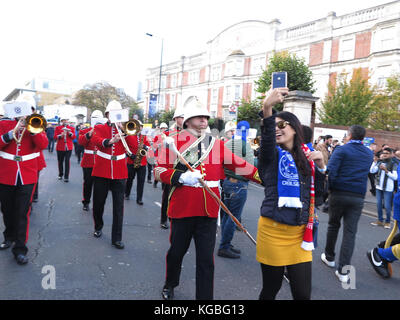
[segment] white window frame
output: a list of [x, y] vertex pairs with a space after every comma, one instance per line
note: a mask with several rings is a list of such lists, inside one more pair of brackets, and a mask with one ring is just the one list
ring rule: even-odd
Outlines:
[[340, 39], [339, 50], [339, 61], [348, 60], [353, 60], [355, 57], [355, 37], [353, 34], [353, 36]]

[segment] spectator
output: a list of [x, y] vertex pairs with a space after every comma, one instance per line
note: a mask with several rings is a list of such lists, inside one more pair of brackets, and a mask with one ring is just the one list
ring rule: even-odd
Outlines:
[[[238, 175], [228, 169], [224, 169], [226, 177], [222, 185], [224, 196], [224, 202], [233, 215], [240, 221], [244, 206], [247, 199], [248, 185], [248, 179]], [[247, 121], [240, 121], [237, 126], [237, 133], [240, 134], [239, 139], [236, 138], [232, 139], [225, 143], [226, 147], [239, 157], [245, 160], [249, 163], [253, 165], [254, 161], [254, 153], [247, 139], [250, 126]], [[235, 248], [231, 243], [234, 233], [236, 227], [235, 224], [228, 214], [221, 215], [221, 240], [217, 256], [234, 259], [240, 258], [240, 250]]]
[[343, 238], [340, 251], [338, 267], [335, 273], [341, 282], [347, 282], [349, 278], [344, 272], [343, 267], [351, 264], [351, 260], [354, 248], [358, 222], [363, 208], [369, 169], [373, 160], [373, 152], [362, 144], [366, 132], [364, 127], [358, 125], [354, 125], [350, 127], [346, 137], [347, 143], [343, 146], [337, 147], [328, 164], [328, 179], [330, 194], [329, 217], [327, 234], [325, 251], [321, 254], [321, 260], [330, 267], [335, 267], [335, 247], [341, 223], [343, 217]]
[[[392, 208], [393, 194], [395, 182], [398, 178], [397, 173], [397, 168], [398, 166], [394, 160], [393, 162], [393, 150], [387, 147], [383, 149], [379, 160], [373, 163], [370, 169], [370, 173], [376, 174], [376, 196], [377, 202], [378, 220], [371, 223], [372, 225], [377, 226], [384, 226], [384, 228], [390, 229], [391, 213]], [[384, 205], [386, 213], [386, 219], [384, 224], [383, 220], [383, 214], [382, 201], [384, 201]]]
[[[311, 269], [312, 253], [309, 247], [304, 247], [303, 239], [306, 229], [309, 220], [310, 210], [314, 215], [314, 209], [311, 204], [312, 194], [312, 167], [315, 161], [315, 180], [323, 179], [324, 175], [316, 169], [324, 170], [323, 157], [320, 151], [309, 152], [304, 151], [302, 129], [298, 118], [290, 112], [283, 112], [273, 115], [272, 106], [283, 101], [283, 96], [288, 93], [288, 88], [277, 88], [268, 92], [263, 104], [263, 119], [261, 129], [261, 143], [259, 159], [259, 172], [265, 187], [265, 196], [261, 208], [261, 216], [258, 223], [257, 246], [257, 260], [261, 265], [263, 285], [259, 298], [265, 300], [275, 298], [281, 287], [285, 268], [287, 269], [293, 298], [307, 300], [311, 298]], [[320, 190], [315, 190], [317, 195]]]
[[46, 129], [46, 134], [49, 141], [48, 146], [48, 150], [49, 152], [53, 152], [54, 148], [54, 142], [55, 144], [54, 135], [54, 130], [55, 130], [53, 125], [51, 124], [49, 124]]
[[[376, 196], [375, 176], [376, 175], [370, 172], [369, 171], [368, 176], [370, 183], [371, 187], [370, 191], [373, 196]], [[375, 156], [376, 152], [377, 144], [375, 143], [371, 143], [371, 145], [369, 147], [370, 149], [373, 153]], [[375, 158], [374, 159], [375, 161]]]
[[[389, 263], [400, 259], [400, 233], [397, 233], [394, 237], [390, 244], [388, 243], [389, 247], [385, 248], [386, 241], [383, 241], [378, 244], [378, 246], [367, 252], [367, 256], [370, 262], [374, 269], [380, 276], [384, 278], [388, 278], [391, 276], [389, 268]], [[398, 190], [394, 196], [393, 207], [393, 219], [397, 221], [399, 227], [400, 219], [400, 193]], [[400, 175], [400, 166], [397, 169], [397, 174]], [[398, 179], [397, 186], [400, 184]], [[396, 189], [399, 190], [399, 188]]]
[[400, 163], [400, 149], [396, 149], [395, 151], [394, 149], [394, 155], [393, 159], [397, 164], [398, 166]]
[[331, 154], [331, 144], [333, 139], [331, 135], [326, 135], [323, 139], [315, 148], [315, 150], [321, 151], [323, 155], [324, 159], [324, 164], [327, 165]]

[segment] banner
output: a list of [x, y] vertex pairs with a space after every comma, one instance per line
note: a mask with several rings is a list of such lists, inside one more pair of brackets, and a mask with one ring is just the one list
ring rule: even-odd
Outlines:
[[148, 117], [151, 118], [153, 118], [155, 115], [157, 111], [157, 99], [158, 95], [156, 94], [150, 94], [149, 105]]

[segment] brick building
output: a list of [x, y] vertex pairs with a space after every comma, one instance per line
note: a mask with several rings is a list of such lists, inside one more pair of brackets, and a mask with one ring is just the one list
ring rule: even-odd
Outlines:
[[[287, 51], [305, 59], [313, 73], [317, 91], [314, 95], [323, 99], [326, 94], [329, 81], [335, 81], [338, 75], [344, 73], [351, 74], [355, 68], [362, 68], [365, 75], [369, 74], [371, 83], [382, 87], [389, 76], [400, 71], [400, 0], [339, 16], [331, 11], [326, 17], [285, 29], [277, 19], [268, 22], [251, 20], [240, 22], [229, 27], [222, 31], [206, 44], [202, 52], [162, 66], [161, 90], [159, 110], [175, 108], [183, 103], [188, 96], [195, 94], [207, 105], [213, 117], [227, 119], [229, 112], [229, 106], [242, 99], [254, 99], [259, 94], [255, 92], [254, 81], [258, 79], [274, 52]], [[144, 91], [144, 99], [147, 113], [150, 93], [158, 94], [160, 66], [147, 69]], [[317, 104], [318, 109], [321, 99]]]

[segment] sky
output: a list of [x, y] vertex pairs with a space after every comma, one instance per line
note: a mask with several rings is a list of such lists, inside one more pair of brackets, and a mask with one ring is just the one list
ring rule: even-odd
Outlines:
[[[80, 84], [90, 84], [100, 81], [106, 81], [116, 87], [124, 89], [126, 93], [136, 98], [137, 85], [140, 80], [144, 82], [146, 68], [159, 66], [161, 54], [161, 39], [164, 39], [163, 63], [178, 61], [181, 57], [205, 51], [207, 43], [222, 31], [232, 25], [245, 20], [259, 20], [268, 22], [276, 18], [281, 21], [281, 28], [285, 28], [322, 18], [332, 11], [338, 16], [389, 2], [391, 0], [338, 0], [334, 1], [310, 0], [282, 0], [278, 1], [256, 0], [141, 0], [12, 0], [14, 1], [0, 1], [0, 97], [2, 101], [14, 88], [23, 87], [25, 83], [36, 77], [63, 80]], [[154, 37], [145, 36], [150, 32]]]

